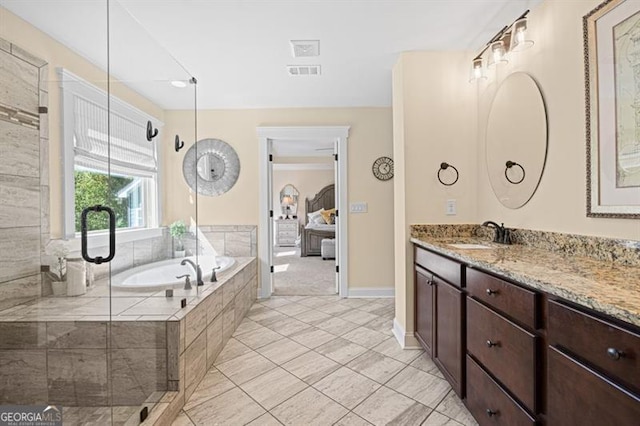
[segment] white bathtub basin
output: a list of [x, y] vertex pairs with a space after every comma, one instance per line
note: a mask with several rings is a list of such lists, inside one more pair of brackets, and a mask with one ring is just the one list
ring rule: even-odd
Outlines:
[[[111, 286], [119, 289], [142, 290], [159, 290], [184, 287], [185, 278], [178, 279], [177, 276], [188, 274], [190, 275], [192, 285], [196, 287], [196, 276], [190, 264], [180, 265], [181, 260], [188, 259], [196, 263], [196, 256], [190, 256], [192, 257], [171, 259], [167, 260], [139, 266], [115, 275], [111, 279]], [[202, 279], [206, 283], [210, 279], [213, 268], [219, 266], [218, 273], [230, 268], [235, 262], [234, 258], [223, 256], [198, 256], [197, 262], [201, 267], [203, 275]]]

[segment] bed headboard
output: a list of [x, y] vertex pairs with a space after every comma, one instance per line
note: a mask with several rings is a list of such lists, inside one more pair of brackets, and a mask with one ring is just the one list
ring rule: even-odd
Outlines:
[[306, 207], [304, 220], [305, 224], [308, 222], [308, 218], [307, 213], [313, 212], [319, 210], [323, 207], [326, 211], [335, 207], [335, 184], [330, 184], [325, 187], [318, 192], [314, 198], [310, 200], [307, 197], [305, 200], [305, 207]]

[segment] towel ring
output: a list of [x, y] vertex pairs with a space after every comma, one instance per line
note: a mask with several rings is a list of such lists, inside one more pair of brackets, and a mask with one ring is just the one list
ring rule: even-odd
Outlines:
[[[519, 163], [508, 160], [506, 163], [504, 174], [507, 181], [513, 184], [520, 184], [525, 179], [526, 173], [523, 167]], [[522, 177], [520, 180], [516, 181], [511, 180], [508, 175], [508, 170], [512, 168], [514, 166], [516, 166], [520, 168], [522, 172]]]
[[[458, 181], [459, 177], [459, 173], [457, 169], [452, 165], [445, 162], [440, 163], [440, 169], [439, 169], [437, 174], [439, 182], [442, 184], [446, 186], [451, 186], [455, 184]], [[454, 181], [450, 183], [445, 183], [441, 178], [440, 173], [444, 170], [445, 170], [450, 167], [455, 171], [456, 175], [456, 177]]]

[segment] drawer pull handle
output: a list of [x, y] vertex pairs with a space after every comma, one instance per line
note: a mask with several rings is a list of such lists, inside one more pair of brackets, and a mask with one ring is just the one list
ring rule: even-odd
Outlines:
[[486, 289], [486, 294], [490, 296], [495, 295], [499, 294], [497, 290]]
[[488, 340], [487, 339], [486, 344], [489, 348], [496, 346], [499, 346], [499, 342], [494, 342], [490, 340]]
[[614, 348], [608, 348], [607, 351], [608, 356], [613, 359], [615, 360], [619, 360], [620, 358], [624, 357], [625, 353]]
[[486, 414], [490, 417], [492, 417], [498, 414], [498, 412], [490, 409], [486, 409]]

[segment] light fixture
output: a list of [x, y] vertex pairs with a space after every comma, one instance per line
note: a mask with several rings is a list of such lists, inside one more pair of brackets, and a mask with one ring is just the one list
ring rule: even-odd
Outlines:
[[527, 39], [527, 17], [522, 18], [517, 20], [512, 26], [511, 42], [510, 51], [513, 52], [518, 52], [530, 48], [534, 43], [533, 41]]
[[282, 200], [282, 206], [284, 206], [286, 211], [286, 219], [289, 219], [289, 214], [291, 206], [294, 204], [293, 198], [291, 196], [287, 195], [285, 195]]
[[179, 88], [184, 88], [188, 85], [187, 84], [185, 81], [181, 80], [174, 80], [169, 83], [174, 87]]
[[534, 45], [533, 41], [527, 39], [527, 16], [530, 10], [527, 10], [510, 25], [504, 27], [491, 39], [473, 60], [471, 73], [470, 82], [478, 81], [486, 78], [483, 66], [483, 55], [487, 54], [487, 67], [494, 67], [499, 64], [504, 64], [508, 63], [507, 54], [512, 51], [515, 52], [523, 50]]

